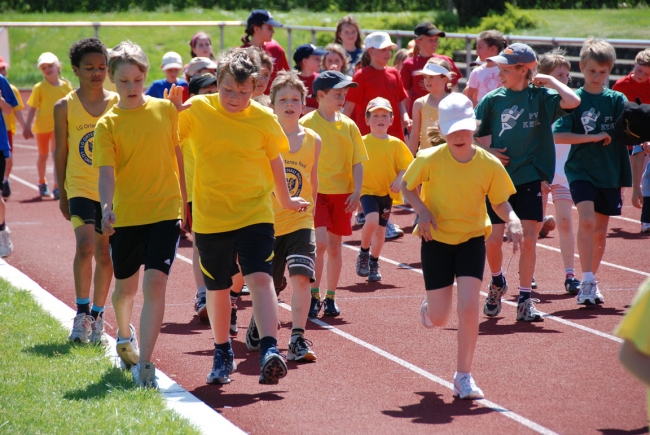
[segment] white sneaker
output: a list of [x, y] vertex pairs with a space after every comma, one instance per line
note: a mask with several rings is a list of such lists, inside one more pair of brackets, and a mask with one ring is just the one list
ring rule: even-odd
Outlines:
[[364, 225], [366, 220], [365, 215], [363, 212], [357, 212], [355, 216], [355, 224], [359, 226]]
[[459, 375], [455, 372], [454, 379], [454, 386], [453, 393], [454, 397], [458, 397], [461, 399], [483, 399], [484, 395], [483, 391], [477, 386], [471, 375], [472, 374]]
[[91, 335], [91, 324], [93, 320], [92, 316], [88, 315], [84, 313], [80, 313], [75, 316], [73, 321], [73, 325], [72, 330], [67, 340], [80, 343], [88, 343]]
[[641, 225], [641, 233], [650, 233], [650, 223], [646, 223], [642, 222]]
[[131, 336], [126, 339], [119, 338], [116, 343], [117, 354], [120, 358], [121, 367], [124, 369], [130, 369], [138, 363], [139, 357], [139, 348], [138, 343], [133, 325], [130, 325]]
[[0, 257], [6, 257], [10, 255], [13, 251], [13, 245], [10, 238], [10, 231], [8, 226], [5, 226], [5, 230], [0, 231]]
[[429, 317], [428, 312], [428, 304], [426, 296], [425, 297], [420, 308], [420, 318], [421, 322], [424, 327], [429, 329], [434, 328], [434, 326]]
[[400, 227], [393, 223], [389, 221], [388, 220], [386, 228], [385, 239], [389, 240], [399, 238], [404, 236], [404, 232]]
[[540, 302], [540, 299], [530, 298], [523, 301], [525, 302], [518, 303], [517, 310], [516, 319], [517, 321], [536, 322], [540, 322], [544, 321], [542, 313], [536, 309], [535, 304]]
[[131, 370], [136, 387], [148, 388], [152, 388], [157, 389], [158, 385], [155, 369], [155, 365], [151, 362], [145, 362], [134, 365]]
[[104, 321], [102, 315], [98, 315], [97, 319], [92, 321], [90, 327], [91, 325], [90, 343], [96, 345], [106, 345], [108, 342], [104, 330]]
[[580, 283], [577, 299], [577, 305], [589, 305], [604, 304], [604, 298], [602, 294], [601, 294], [595, 281], [584, 281]]

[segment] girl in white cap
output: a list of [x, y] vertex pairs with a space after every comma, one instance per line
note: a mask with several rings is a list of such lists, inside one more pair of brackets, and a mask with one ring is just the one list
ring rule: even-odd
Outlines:
[[[453, 93], [439, 103], [439, 131], [448, 143], [421, 151], [403, 176], [402, 191], [419, 216], [419, 223], [413, 233], [422, 237], [421, 257], [426, 293], [419, 314], [424, 327], [445, 326], [451, 314], [454, 279], [457, 283], [458, 341], [457, 368], [454, 378], [454, 395], [463, 399], [481, 399], [484, 394], [471, 377], [471, 367], [478, 334], [479, 310], [479, 296], [485, 265], [485, 240], [492, 231], [484, 200], [487, 195], [495, 210], [506, 222], [515, 253], [519, 248], [523, 237], [521, 223], [507, 200], [515, 191], [509, 176], [498, 159], [472, 142], [477, 125], [471, 101], [463, 94]], [[429, 133], [430, 137], [439, 135], [433, 128]], [[416, 190], [422, 184], [421, 195]]]

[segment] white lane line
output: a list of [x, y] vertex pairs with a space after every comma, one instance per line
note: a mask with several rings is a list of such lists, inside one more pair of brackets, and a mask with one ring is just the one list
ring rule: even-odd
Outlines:
[[20, 183], [37, 191], [38, 192], [39, 191], [38, 186], [23, 179], [13, 174], [10, 174], [10, 178]]
[[14, 143], [13, 146], [18, 148], [29, 149], [37, 150], [38, 148], [37, 146], [31, 145]]
[[[176, 412], [195, 426], [204, 434], [226, 434], [241, 435], [245, 433], [231, 422], [193, 395], [187, 391], [161, 371], [156, 369], [157, 376], [159, 383], [159, 390], [165, 401], [166, 407]], [[0, 276], [16, 287], [30, 292], [41, 306], [55, 318], [67, 329], [71, 329], [75, 311], [64, 303], [45, 290], [38, 284], [26, 275], [3, 260], [0, 260]], [[107, 335], [109, 343], [106, 348], [106, 354], [115, 365], [119, 367], [119, 358], [116, 352], [115, 339]]]
[[[645, 272], [611, 263], [605, 261], [601, 261], [600, 265], [604, 265], [634, 273], [647, 277], [650, 277], [650, 273]], [[560, 249], [542, 244], [538, 242], [537, 246], [553, 251], [561, 253]], [[574, 254], [575, 258], [579, 258], [579, 254]]]
[[[580, 324], [569, 321], [551, 314], [539, 311], [544, 317], [589, 333], [611, 340], [618, 343], [622, 343], [624, 341], [617, 337], [592, 328], [587, 327]], [[414, 268], [406, 264], [402, 263], [380, 256], [379, 259], [388, 263], [396, 265], [401, 268], [407, 269], [416, 273], [423, 274], [422, 269]], [[517, 308], [517, 303], [510, 301], [502, 300], [502, 304], [510, 305]], [[359, 248], [343, 243], [343, 246], [347, 248], [358, 252]], [[487, 297], [487, 293], [481, 291], [481, 295]]]
[[[453, 391], [453, 383], [447, 381], [378, 347], [347, 333], [316, 318], [309, 318], [308, 320], [331, 332], [336, 334], [381, 356], [397, 364], [446, 388]], [[493, 402], [486, 399], [475, 400], [474, 403], [491, 409], [507, 417], [524, 426], [541, 434], [551, 435], [557, 433], [549, 429]], [[291, 307], [283, 302], [278, 305], [291, 312]]]

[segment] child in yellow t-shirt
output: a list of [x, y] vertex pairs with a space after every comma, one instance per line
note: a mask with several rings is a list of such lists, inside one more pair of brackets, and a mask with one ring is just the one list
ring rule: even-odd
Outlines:
[[624, 340], [620, 353], [620, 361], [625, 368], [645, 385], [648, 389], [648, 418], [650, 421], [650, 278], [640, 285], [640, 287], [628, 312], [617, 328], [615, 334]]
[[[37, 164], [39, 193], [41, 197], [47, 197], [51, 195], [58, 200], [58, 186], [56, 182], [56, 166], [54, 170], [55, 185], [51, 194], [46, 179], [46, 166], [48, 154], [51, 150], [54, 158], [54, 123], [53, 112], [54, 104], [73, 90], [71, 84], [66, 80], [60, 77], [60, 71], [61, 67], [57, 56], [49, 52], [40, 54], [38, 61], [38, 67], [45, 79], [33, 86], [32, 92], [27, 102], [29, 108], [23, 136], [27, 139], [32, 138], [35, 133], [38, 149], [38, 155]], [[34, 121], [33, 130], [32, 121]]]
[[[312, 289], [309, 317], [316, 317], [324, 303], [324, 315], [329, 316], [339, 316], [340, 312], [335, 300], [335, 294], [342, 267], [342, 236], [352, 235], [351, 218], [352, 212], [357, 206], [360, 197], [363, 178], [363, 169], [362, 162], [368, 158], [359, 129], [351, 119], [341, 113], [348, 88], [359, 86], [342, 73], [337, 71], [324, 71], [313, 81], [312, 88], [318, 99], [319, 108], [303, 117], [299, 121], [302, 126], [310, 128], [319, 134], [323, 143], [318, 168], [319, 185], [314, 219], [317, 251], [316, 262], [316, 280]], [[328, 259], [326, 298], [321, 302], [320, 297], [320, 283], [325, 262], [324, 259], [326, 251]]]
[[386, 227], [389, 219], [393, 201], [399, 204], [403, 202], [400, 191], [403, 174], [413, 160], [413, 156], [404, 142], [395, 137], [388, 135], [388, 129], [394, 120], [393, 110], [389, 101], [381, 96], [371, 100], [367, 105], [365, 119], [370, 128], [371, 133], [363, 137], [364, 142], [368, 155], [368, 160], [363, 163], [364, 173], [361, 196], [361, 203], [365, 217], [365, 222], [362, 230], [360, 251], [357, 260], [356, 269], [358, 276], [367, 277], [370, 282], [376, 282], [382, 279], [379, 269], [378, 259], [385, 240]]
[[[471, 366], [478, 336], [479, 297], [484, 271], [486, 253], [485, 240], [492, 231], [485, 201], [486, 194], [496, 213], [504, 220], [516, 253], [523, 239], [521, 223], [508, 202], [515, 189], [506, 171], [497, 158], [471, 142], [477, 125], [471, 100], [460, 93], [452, 93], [439, 103], [439, 121], [440, 131], [448, 143], [419, 152], [403, 177], [402, 192], [419, 215], [419, 222], [414, 232], [422, 238], [421, 256], [426, 295], [420, 310], [420, 317], [424, 327], [445, 326], [451, 314], [454, 278], [457, 282], [459, 327], [457, 370], [454, 376], [454, 395], [463, 399], [479, 399], [484, 395], [471, 376]], [[416, 190], [422, 184], [420, 196]]]
[[[119, 101], [96, 123], [93, 166], [99, 168], [99, 195], [103, 215], [102, 224], [103, 233], [110, 236], [111, 255], [116, 281], [112, 299], [118, 326], [117, 337], [117, 351], [124, 367], [131, 368], [136, 385], [156, 388], [157, 384], [152, 356], [164, 315], [166, 283], [175, 256], [179, 238], [185, 193], [181, 151], [179, 146], [178, 111], [170, 101], [144, 96], [144, 84], [149, 66], [148, 59], [139, 46], [129, 41], [118, 44], [111, 52], [108, 63], [109, 77], [118, 90]], [[145, 268], [143, 284], [144, 302], [140, 319], [140, 350], [130, 319], [138, 286], [139, 270], [143, 263]]]
[[[20, 124], [22, 129], [25, 130], [25, 123], [22, 112], [24, 106], [22, 98], [19, 91], [15, 86], [10, 84], [11, 89], [18, 103], [18, 106], [14, 107], [11, 113], [7, 114], [3, 114], [6, 126], [9, 144], [9, 151], [13, 153], [13, 137], [16, 132], [16, 120]], [[5, 158], [6, 164], [2, 186], [2, 197], [6, 198], [11, 195], [11, 191], [9, 178], [12, 168], [12, 157]], [[9, 65], [1, 55], [0, 57], [0, 75], [7, 78], [7, 69]]]
[[292, 331], [286, 359], [303, 362], [316, 360], [316, 355], [309, 347], [310, 342], [304, 338], [310, 302], [310, 283], [315, 281], [315, 271], [316, 249], [313, 214], [314, 210], [314, 198], [318, 189], [318, 162], [321, 146], [320, 136], [310, 129], [299, 125], [299, 118], [305, 106], [305, 100], [308, 90], [296, 72], [280, 71], [271, 86], [270, 95], [273, 109], [284, 132], [288, 137], [290, 149], [280, 154], [284, 162], [288, 189], [293, 197], [301, 197], [310, 203], [306, 213], [283, 209], [274, 198], [275, 230], [275, 241], [273, 265], [273, 274], [275, 289], [278, 294], [286, 285], [284, 270], [288, 269], [293, 290], [291, 303], [292, 319]]
[[[113, 272], [109, 249], [109, 237], [103, 234], [101, 226], [102, 215], [98, 191], [99, 169], [92, 166], [95, 126], [101, 116], [118, 102], [118, 94], [102, 89], [107, 73], [107, 53], [105, 45], [96, 37], [77, 41], [70, 48], [69, 56], [73, 71], [79, 79], [80, 87], [56, 103], [54, 107], [55, 164], [58, 183], [62, 188], [59, 193], [59, 204], [61, 212], [66, 219], [71, 221], [76, 240], [76, 251], [73, 266], [77, 310], [69, 340], [77, 342], [98, 344], [105, 343], [103, 313]], [[94, 284], [92, 308], [90, 304], [90, 284], [92, 280]], [[94, 278], [92, 272], [93, 256], [96, 263]]]
[[209, 384], [224, 384], [230, 382], [230, 375], [236, 368], [229, 336], [229, 322], [231, 305], [229, 291], [233, 284], [232, 277], [237, 271], [232, 267], [236, 256], [252, 298], [254, 316], [259, 332], [261, 384], [276, 384], [287, 372], [287, 367], [277, 348], [278, 305], [271, 275], [274, 243], [272, 191], [283, 208], [305, 211], [309, 203], [299, 198], [291, 198], [286, 184], [284, 166], [280, 153], [289, 149], [287, 138], [273, 114], [250, 99], [260, 70], [259, 55], [254, 47], [227, 51], [218, 62], [218, 93], [213, 95], [198, 95], [189, 100], [190, 107], [180, 113], [179, 122], [181, 140], [190, 139], [195, 158], [193, 189], [193, 229], [207, 292], [206, 303], [215, 342], [213, 366], [206, 379]]

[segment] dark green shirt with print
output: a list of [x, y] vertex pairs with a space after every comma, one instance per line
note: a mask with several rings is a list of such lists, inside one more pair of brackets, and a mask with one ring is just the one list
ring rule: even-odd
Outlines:
[[581, 104], [574, 112], [558, 121], [554, 129], [555, 133], [597, 134], [601, 132], [607, 132], [612, 138], [610, 145], [604, 146], [603, 141], [572, 145], [565, 166], [565, 171], [569, 183], [580, 180], [591, 182], [597, 188], [615, 188], [627, 186], [631, 186], [631, 169], [627, 147], [616, 141], [614, 133], [614, 123], [623, 111], [626, 98], [624, 94], [607, 88], [600, 94], [592, 94], [581, 88], [576, 91], [581, 100]]
[[475, 110], [477, 119], [481, 121], [477, 133], [477, 137], [492, 136], [491, 148], [507, 148], [504, 154], [510, 158], [509, 162], [505, 167], [515, 186], [538, 180], [553, 181], [555, 166], [555, 148], [552, 133], [552, 123], [569, 112], [560, 107], [561, 96], [554, 90], [530, 85], [525, 89], [518, 92], [501, 87], [490, 92], [480, 101]]

